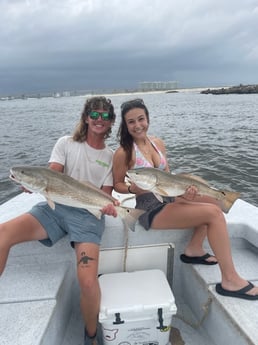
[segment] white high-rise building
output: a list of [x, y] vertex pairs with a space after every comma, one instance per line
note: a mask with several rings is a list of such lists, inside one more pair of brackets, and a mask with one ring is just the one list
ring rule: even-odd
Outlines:
[[139, 88], [141, 91], [145, 91], [166, 90], [177, 89], [178, 87], [178, 82], [176, 81], [146, 81], [142, 82], [139, 82]]

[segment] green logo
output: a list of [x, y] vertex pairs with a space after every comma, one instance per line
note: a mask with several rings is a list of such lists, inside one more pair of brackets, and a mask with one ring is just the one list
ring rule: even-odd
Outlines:
[[98, 160], [96, 160], [96, 164], [97, 163], [101, 166], [106, 167], [110, 167], [108, 166], [110, 165], [105, 162]]

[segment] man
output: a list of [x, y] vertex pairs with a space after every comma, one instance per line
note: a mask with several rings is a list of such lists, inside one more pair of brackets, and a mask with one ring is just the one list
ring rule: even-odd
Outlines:
[[[96, 335], [100, 298], [100, 290], [98, 282], [98, 271], [99, 247], [104, 227], [104, 215], [100, 220], [86, 210], [57, 204], [54, 211], [44, 202], [36, 205], [27, 213], [0, 225], [0, 274], [3, 272], [10, 248], [14, 245], [25, 241], [38, 240], [48, 246], [52, 246], [67, 233], [75, 250], [77, 262], [77, 273], [81, 294], [81, 308], [85, 324], [85, 336], [84, 345], [97, 345]], [[113, 151], [105, 145], [105, 139], [109, 137], [115, 118], [114, 108], [110, 100], [103, 97], [92, 97], [86, 101], [80, 120], [73, 135], [61, 137], [54, 146], [49, 162], [49, 168], [66, 174], [80, 181], [88, 181], [111, 195], [113, 189], [112, 166]], [[115, 216], [117, 215], [114, 205], [110, 204], [102, 209], [102, 213]]]

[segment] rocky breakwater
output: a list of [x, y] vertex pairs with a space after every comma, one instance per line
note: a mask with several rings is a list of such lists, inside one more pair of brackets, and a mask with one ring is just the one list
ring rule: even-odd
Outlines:
[[216, 95], [227, 94], [253, 94], [258, 93], [258, 84], [250, 85], [244, 85], [240, 84], [239, 86], [235, 86], [216, 89], [210, 89], [204, 90], [199, 93], [204, 94], [212, 94]]

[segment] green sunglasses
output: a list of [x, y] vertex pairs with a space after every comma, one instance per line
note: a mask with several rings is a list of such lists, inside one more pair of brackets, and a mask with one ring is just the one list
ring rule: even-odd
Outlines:
[[111, 117], [109, 113], [107, 112], [103, 112], [91, 111], [89, 115], [90, 118], [94, 120], [97, 120], [101, 115], [102, 120], [109, 121], [107, 120], [111, 120]]

